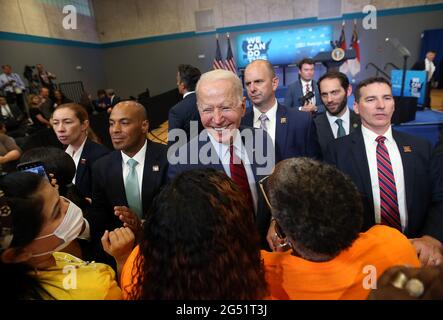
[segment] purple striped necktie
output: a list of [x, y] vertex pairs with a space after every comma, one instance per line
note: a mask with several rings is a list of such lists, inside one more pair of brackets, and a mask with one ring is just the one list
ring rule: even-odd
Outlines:
[[402, 231], [400, 216], [398, 205], [397, 191], [392, 167], [388, 150], [384, 142], [387, 139], [383, 136], [378, 136], [376, 139], [377, 145], [376, 152], [378, 176], [380, 192], [380, 204], [381, 224], [387, 225]]

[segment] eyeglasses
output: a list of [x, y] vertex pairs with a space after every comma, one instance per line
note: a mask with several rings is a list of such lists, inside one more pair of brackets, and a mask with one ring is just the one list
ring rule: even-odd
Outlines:
[[[259, 181], [259, 186], [262, 194], [267, 204], [272, 213], [272, 206], [268, 197], [265, 190], [265, 185], [264, 187], [265, 182], [269, 177], [270, 176], [266, 176]], [[285, 233], [284, 232], [280, 226], [275, 218], [271, 218], [275, 221], [274, 227], [275, 225], [275, 231], [277, 235], [277, 237], [281, 239], [285, 239], [286, 237]]]

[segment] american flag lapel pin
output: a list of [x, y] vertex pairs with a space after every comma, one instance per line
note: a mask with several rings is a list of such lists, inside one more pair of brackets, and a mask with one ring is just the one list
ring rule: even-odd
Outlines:
[[86, 160], [87, 159], [83, 158], [80, 160], [80, 164], [84, 165], [85, 163], [86, 165]]
[[158, 165], [154, 165], [152, 168], [152, 169], [154, 172], [158, 172], [159, 170], [159, 166]]
[[411, 146], [403, 146], [403, 149], [404, 153], [411, 153], [412, 151], [412, 150]]
[[287, 118], [286, 117], [282, 117], [280, 120], [281, 125], [282, 124], [286, 124], [287, 120]]

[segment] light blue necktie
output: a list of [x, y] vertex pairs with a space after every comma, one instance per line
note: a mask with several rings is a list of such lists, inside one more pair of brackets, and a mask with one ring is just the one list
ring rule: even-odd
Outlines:
[[126, 196], [129, 208], [132, 209], [135, 214], [140, 218], [142, 218], [142, 207], [140, 198], [140, 194], [138, 176], [135, 168], [139, 164], [135, 159], [130, 159], [126, 162], [129, 167], [129, 172], [126, 178], [125, 184], [125, 188]]
[[339, 138], [347, 135], [346, 134], [346, 133], [344, 128], [342, 124], [343, 120], [342, 119], [338, 119], [334, 122], [336, 122], [338, 126], [337, 134], [337, 138]]

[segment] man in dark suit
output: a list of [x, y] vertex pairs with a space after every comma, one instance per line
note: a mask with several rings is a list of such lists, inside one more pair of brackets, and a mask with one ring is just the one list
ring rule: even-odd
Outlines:
[[422, 70], [427, 71], [427, 81], [425, 97], [424, 108], [430, 108], [430, 93], [433, 86], [437, 87], [437, 84], [434, 85], [434, 81], [436, 81], [436, 68], [434, 62], [436, 55], [436, 51], [431, 50], [426, 53], [426, 56], [424, 60], [418, 61], [413, 65], [412, 70]]
[[169, 170], [168, 175], [171, 179], [181, 172], [199, 168], [213, 168], [225, 172], [233, 181], [244, 196], [245, 201], [248, 205], [251, 213], [255, 218], [258, 229], [262, 236], [262, 244], [267, 247], [266, 236], [270, 221], [270, 213], [258, 192], [257, 185], [258, 181], [270, 174], [275, 164], [274, 152], [270, 138], [264, 130], [240, 127], [241, 119], [246, 110], [241, 81], [237, 75], [230, 71], [224, 70], [215, 70], [203, 74], [197, 85], [196, 91], [198, 107], [204, 130], [187, 144], [177, 149], [173, 146], [168, 149]]
[[14, 104], [8, 104], [6, 97], [0, 96], [0, 121], [4, 123], [5, 127], [8, 132], [8, 135], [14, 138], [21, 137], [25, 136], [26, 130], [25, 123], [26, 119], [24, 115], [18, 107]]
[[434, 183], [434, 170], [431, 166], [431, 158], [432, 148], [429, 142], [420, 139], [391, 129], [391, 118], [394, 111], [394, 101], [390, 84], [385, 78], [370, 78], [361, 82], [356, 88], [354, 110], [361, 118], [362, 126], [349, 135], [334, 141], [330, 144], [325, 160], [329, 162], [351, 177], [363, 197], [365, 209], [364, 230], [375, 224], [385, 224], [400, 230], [409, 238], [416, 249], [422, 264], [437, 264], [442, 262], [443, 220], [443, 203], [441, 187]]
[[93, 168], [92, 206], [87, 218], [91, 226], [91, 238], [96, 240], [103, 235], [104, 230], [112, 230], [123, 225], [128, 226], [137, 234], [140, 230], [141, 223], [154, 197], [166, 180], [167, 169], [166, 146], [149, 141], [145, 138], [149, 128], [149, 123], [145, 108], [139, 103], [132, 101], [125, 101], [116, 105], [111, 112], [109, 120], [109, 131], [115, 151], [97, 160]]
[[[186, 143], [201, 132], [203, 128], [201, 122], [196, 102], [195, 87], [201, 75], [200, 70], [190, 65], [179, 64], [176, 77], [177, 79], [177, 87], [180, 94], [183, 95], [183, 100], [179, 102], [169, 110], [168, 125], [169, 125], [168, 132], [170, 133], [168, 139], [170, 145], [177, 142], [176, 136], [174, 134], [171, 130], [180, 129], [184, 131], [177, 133], [186, 133], [186, 139], [182, 139], [181, 145]], [[192, 123], [197, 126], [192, 131], [191, 129]]]
[[265, 129], [270, 136], [275, 146], [276, 162], [292, 157], [303, 156], [315, 158], [320, 158], [320, 148], [317, 139], [315, 127], [310, 114], [286, 107], [278, 103], [275, 94], [279, 81], [271, 64], [265, 60], [255, 60], [246, 67], [244, 75], [244, 80], [248, 95], [254, 106], [248, 110], [242, 120], [242, 125]]
[[316, 116], [314, 120], [316, 126], [318, 139], [320, 144], [323, 156], [329, 143], [335, 139], [347, 135], [355, 130], [360, 124], [360, 117], [347, 107], [347, 99], [352, 93], [352, 88], [349, 83], [349, 81], [345, 74], [336, 71], [332, 71], [325, 74], [319, 79], [318, 84], [321, 98], [323, 103], [326, 108], [326, 112]]
[[[315, 80], [313, 80], [314, 76], [314, 69], [315, 61], [308, 58], [304, 58], [298, 63], [299, 71], [299, 80], [293, 83], [288, 86], [284, 102], [284, 105], [289, 108], [293, 107], [299, 109], [300, 111], [313, 113], [314, 114], [324, 112], [324, 108], [321, 104], [320, 96], [318, 91], [317, 84]], [[315, 96], [303, 102], [301, 98], [305, 96], [308, 92], [312, 92]]]
[[106, 92], [108, 98], [110, 102], [111, 107], [113, 107], [121, 101], [121, 98], [117, 96], [116, 95], [114, 89], [107, 89]]

